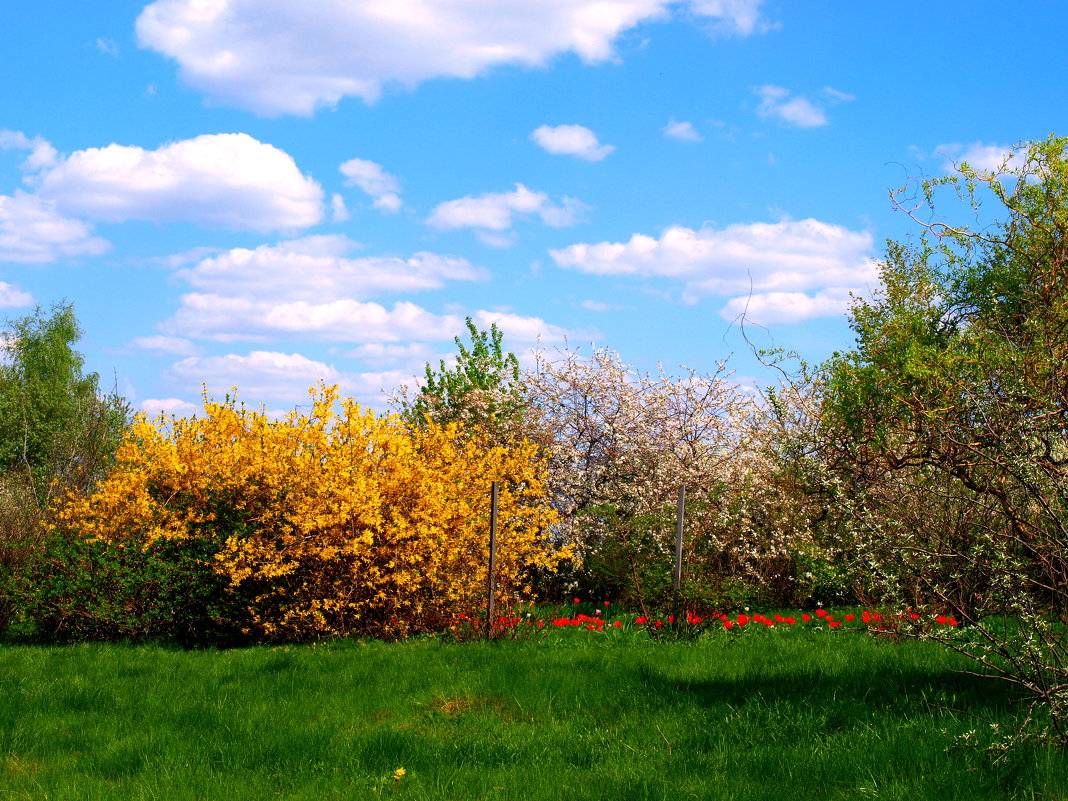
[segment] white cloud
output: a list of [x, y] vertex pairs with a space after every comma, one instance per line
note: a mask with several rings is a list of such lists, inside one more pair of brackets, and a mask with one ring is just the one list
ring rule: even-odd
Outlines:
[[220, 248], [208, 246], [198, 246], [182, 252], [159, 258], [153, 259], [154, 262], [164, 267], [175, 269], [204, 259], [221, 252]]
[[822, 91], [834, 102], [851, 102], [857, 100], [854, 95], [840, 91], [827, 85]]
[[33, 303], [33, 299], [32, 295], [19, 289], [16, 285], [0, 281], [0, 307], [4, 308], [21, 307], [29, 306]]
[[819, 127], [827, 124], [828, 120], [823, 110], [803, 96], [790, 97], [790, 90], [774, 85], [766, 85], [755, 88], [756, 93], [762, 98], [756, 112], [763, 117], [775, 117], [788, 124], [798, 127]]
[[574, 197], [563, 196], [558, 204], [547, 202], [539, 211], [539, 216], [543, 223], [552, 227], [567, 227], [581, 222], [585, 213], [590, 208]]
[[19, 165], [24, 172], [35, 172], [41, 169], [53, 166], [57, 160], [57, 152], [51, 144], [38, 135], [31, 140], [23, 132], [0, 129], [0, 150], [28, 150], [31, 154]]
[[877, 271], [870, 255], [873, 244], [871, 235], [811, 219], [773, 223], [736, 224], [723, 229], [671, 227], [658, 238], [636, 233], [628, 242], [581, 243], [550, 252], [558, 266], [593, 274], [666, 277], [683, 283], [682, 301], [692, 303], [705, 296], [747, 296], [751, 294], [803, 292], [821, 288], [838, 291], [860, 288], [877, 278]]
[[664, 136], [682, 141], [691, 142], [701, 142], [703, 138], [690, 121], [677, 122], [673, 118], [663, 130]]
[[402, 364], [412, 365], [417, 370], [419, 365], [437, 361], [438, 356], [424, 343], [392, 344], [376, 343], [368, 343], [348, 351], [345, 355], [359, 360], [374, 367], [381, 367]]
[[532, 132], [530, 139], [550, 154], [572, 155], [588, 161], [598, 161], [603, 159], [615, 150], [614, 146], [601, 144], [592, 130], [580, 125], [565, 125], [553, 126], [543, 125]]
[[[321, 381], [329, 385], [338, 385], [343, 396], [352, 397], [365, 406], [384, 412], [386, 405], [383, 391], [414, 381], [412, 374], [405, 369], [374, 372], [349, 372], [300, 354], [271, 351], [253, 351], [249, 353], [183, 359], [164, 373], [166, 379], [192, 392], [206, 386], [209, 397], [219, 398], [236, 387], [238, 397], [251, 404], [268, 403], [275, 406], [306, 406], [309, 398], [308, 389]], [[199, 411], [201, 407], [172, 399], [163, 401], [144, 401], [142, 408], [172, 403], [179, 409], [175, 413]], [[280, 417], [285, 413], [280, 409], [269, 414]]]
[[[979, 170], [994, 171], [998, 170], [1013, 153], [1013, 146], [993, 143], [988, 144], [977, 141], [969, 144], [951, 143], [939, 145], [936, 149], [935, 153], [943, 158], [945, 170], [949, 172], [954, 172], [957, 165], [966, 162], [972, 167]], [[1010, 161], [1009, 167], [1014, 166]]]
[[[325, 0], [309, 3], [274, 0], [242, 2], [223, 0], [157, 0], [144, 9], [135, 23], [139, 44], [177, 60], [184, 80], [219, 102], [237, 105], [266, 115], [291, 114], [309, 115], [350, 95], [373, 103], [387, 86], [411, 87], [430, 79], [443, 77], [472, 78], [500, 65], [544, 66], [556, 55], [573, 52], [590, 65], [615, 59], [614, 42], [620, 34], [644, 21], [667, 17], [670, 0], [517, 0], [489, 5], [468, 0]], [[744, 28], [746, 15], [741, 9], [755, 3], [730, 0], [724, 14]]]
[[759, 324], [790, 323], [816, 318], [842, 315], [848, 311], [851, 301], [850, 290], [845, 288], [831, 288], [810, 295], [803, 292], [769, 292], [731, 299], [719, 313], [726, 319], [734, 320], [744, 316], [746, 321]]
[[57, 213], [53, 204], [17, 189], [12, 197], [0, 195], [0, 260], [28, 263], [44, 263], [66, 258], [101, 255], [110, 249], [110, 244], [104, 239], [93, 236], [91, 227], [82, 221], [66, 218]]
[[472, 316], [475, 323], [482, 329], [488, 329], [495, 323], [508, 339], [523, 343], [548, 342], [563, 342], [569, 337], [566, 329], [548, 323], [539, 317], [529, 317], [509, 312], [480, 310]]
[[501, 233], [489, 231], [482, 229], [476, 229], [474, 232], [476, 238], [484, 245], [491, 248], [502, 249], [510, 248], [519, 240], [515, 233], [510, 231]]
[[427, 222], [434, 227], [444, 230], [451, 230], [466, 227], [474, 227], [498, 231], [506, 230], [512, 227], [514, 215], [518, 213], [526, 214], [535, 213], [545, 206], [548, 200], [546, 193], [534, 192], [517, 183], [514, 191], [506, 193], [484, 193], [476, 197], [470, 196], [441, 203], [434, 208]]
[[240, 397], [256, 403], [265, 398], [292, 402], [307, 397], [307, 388], [319, 381], [336, 383], [341, 374], [333, 366], [309, 359], [301, 354], [266, 351], [252, 351], [248, 355], [228, 354], [223, 356], [189, 357], [174, 364], [164, 374], [166, 379], [189, 389], [195, 389], [205, 385], [210, 396], [219, 397], [236, 386]]
[[53, 167], [38, 174], [32, 181], [41, 196], [53, 201], [61, 212], [110, 221], [135, 219], [157, 221], [183, 220], [230, 228], [262, 231], [300, 228], [316, 224], [323, 218], [323, 191], [315, 181], [301, 174], [291, 156], [244, 133], [205, 135], [165, 145], [155, 150], [117, 144], [74, 152]]
[[543, 223], [555, 227], [563, 227], [577, 223], [587, 207], [575, 198], [564, 197], [559, 204], [553, 203], [546, 193], [528, 190], [524, 185], [517, 183], [513, 191], [504, 193], [486, 193], [443, 202], [433, 209], [426, 223], [440, 230], [452, 230], [468, 227], [500, 232], [512, 228], [516, 215], [537, 215]]
[[339, 168], [342, 174], [346, 176], [346, 185], [358, 187], [373, 198], [373, 207], [390, 212], [397, 212], [403, 205], [400, 196], [400, 184], [397, 178], [384, 170], [380, 165], [372, 161], [355, 158], [341, 164]]
[[110, 39], [97, 38], [95, 43], [98, 50], [103, 53], [113, 57], [118, 58], [120, 54], [119, 48], [116, 42]]
[[133, 343], [139, 349], [158, 354], [189, 356], [201, 354], [201, 349], [188, 339], [159, 335], [150, 336], [134, 338]]
[[151, 418], [161, 414], [183, 418], [195, 415], [204, 411], [202, 406], [177, 398], [166, 398], [164, 399], [147, 399], [139, 404], [140, 410]]
[[391, 257], [350, 258], [349, 253], [359, 245], [343, 235], [318, 235], [250, 249], [238, 248], [204, 259], [194, 266], [177, 272], [175, 276], [201, 292], [262, 298], [312, 301], [340, 297], [367, 297], [388, 291], [415, 291], [439, 288], [454, 280], [484, 280], [487, 272], [460, 258], [420, 252], [406, 259]]
[[769, 26], [761, 21], [760, 8], [763, 0], [692, 0], [691, 8], [694, 13], [715, 18], [714, 32], [747, 36], [758, 30], [767, 30]]
[[331, 199], [332, 221], [336, 223], [344, 222], [350, 219], [350, 215], [342, 196], [337, 193], [333, 193]]
[[[437, 314], [407, 300], [388, 304], [360, 299], [392, 291], [408, 292], [439, 287], [452, 280], [484, 279], [485, 271], [457, 258], [420, 253], [408, 259], [384, 257], [351, 258], [347, 255], [358, 245], [346, 237], [337, 235], [309, 237], [254, 249], [234, 249], [209, 257], [174, 274], [197, 291], [182, 294], [177, 312], [160, 326], [161, 335], [136, 339], [135, 344], [145, 349], [181, 353], [181, 349], [196, 347], [189, 340], [270, 342], [300, 339], [319, 342], [359, 343], [349, 354], [379, 366], [426, 361], [429, 352], [423, 342], [448, 341], [465, 330], [462, 312]], [[472, 316], [485, 328], [496, 321], [508, 336], [527, 342], [540, 334], [554, 341], [563, 337], [564, 330], [538, 319], [503, 311], [476, 311]], [[186, 364], [216, 364], [199, 359]]]
[[[437, 314], [409, 301], [396, 302], [390, 309], [379, 303], [342, 299], [319, 303], [304, 301], [270, 301], [192, 293], [182, 296], [179, 310], [159, 327], [170, 337], [186, 337], [224, 342], [244, 341], [267, 342], [298, 336], [309, 341], [370, 344], [412, 343], [450, 340], [465, 330], [463, 315], [457, 313]], [[507, 312], [479, 310], [470, 316], [484, 329], [495, 322], [508, 337], [521, 342], [533, 342], [540, 337], [548, 341], [562, 341], [568, 332], [539, 318]]]
[[601, 301], [589, 300], [585, 300], [580, 303], [580, 307], [587, 310], [597, 312], [605, 312], [619, 309], [620, 307], [617, 305]]
[[376, 302], [362, 302], [348, 298], [324, 302], [259, 300], [245, 297], [228, 297], [212, 294], [190, 293], [182, 296], [179, 310], [160, 326], [166, 334], [226, 342], [235, 341], [265, 342], [296, 335], [312, 340], [356, 343], [437, 340], [448, 339], [462, 328], [462, 319], [456, 315], [437, 315], [409, 301], [397, 302], [390, 308]]

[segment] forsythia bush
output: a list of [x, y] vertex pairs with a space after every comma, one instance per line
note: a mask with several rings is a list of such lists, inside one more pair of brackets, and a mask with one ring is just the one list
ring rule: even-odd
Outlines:
[[[499, 481], [497, 602], [506, 604], [530, 593], [525, 577], [534, 569], [552, 569], [564, 554], [547, 545], [546, 532], [556, 519], [545, 498], [544, 467], [533, 444], [521, 440], [503, 448], [462, 436], [454, 424], [411, 429], [397, 416], [379, 416], [339, 397], [336, 388], [313, 388], [310, 412], [294, 411], [278, 422], [227, 399], [224, 403], [205, 402], [204, 416], [181, 419], [136, 419], [117, 452], [115, 468], [90, 493], [70, 494], [57, 512], [58, 528], [78, 541], [113, 554], [179, 552], [210, 571], [224, 597], [204, 605], [205, 614], [241, 618], [211, 621], [222, 630], [234, 626], [249, 639], [291, 639], [354, 633], [391, 637], [442, 627], [462, 612], [473, 613], [485, 603], [491, 481]], [[172, 572], [176, 576], [205, 576], [204, 569]]]

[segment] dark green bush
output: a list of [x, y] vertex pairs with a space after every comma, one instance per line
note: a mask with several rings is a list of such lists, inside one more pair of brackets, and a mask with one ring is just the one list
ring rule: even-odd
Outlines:
[[211, 563], [219, 544], [201, 539], [159, 540], [146, 547], [135, 545], [124, 547], [86, 539], [73, 532], [57, 531], [49, 535], [8, 588], [14, 613], [31, 624], [35, 638], [56, 642], [117, 639], [170, 641], [185, 646], [233, 644], [242, 640], [241, 626], [247, 606], [229, 591], [226, 579], [216, 574]]

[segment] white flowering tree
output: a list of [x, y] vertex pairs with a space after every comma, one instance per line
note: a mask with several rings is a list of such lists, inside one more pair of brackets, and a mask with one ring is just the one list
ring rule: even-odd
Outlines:
[[468, 320], [472, 345], [460, 343], [456, 364], [430, 368], [415, 398], [400, 395], [393, 401], [414, 426], [426, 418], [463, 421], [470, 432], [504, 443], [521, 436], [539, 443], [549, 461], [551, 498], [561, 517], [554, 534], [577, 555], [573, 572], [544, 578], [556, 592], [575, 589], [597, 596], [652, 603], [666, 600], [671, 589], [678, 491], [687, 487], [684, 590], [694, 606], [723, 609], [750, 601], [784, 604], [806, 601], [835, 585], [836, 576], [828, 573], [834, 554], [818, 531], [827, 515], [800, 476], [796, 443], [813, 440], [798, 433], [813, 424], [814, 396], [790, 385], [767, 397], [740, 388], [723, 362], [708, 374], [683, 368], [680, 374], [637, 372], [610, 348], [593, 349], [588, 355], [571, 348], [535, 350], [530, 369], [520, 370], [517, 358], [502, 349], [500, 331], [481, 332]]
[[792, 436], [794, 397], [781, 392], [773, 406], [735, 384], [724, 362], [709, 374], [687, 369], [680, 375], [638, 373], [610, 349], [596, 349], [587, 357], [566, 349], [536, 353], [535, 367], [524, 374], [530, 404], [529, 423], [551, 455], [553, 491], [564, 520], [560, 533], [575, 546], [583, 561], [582, 577], [590, 589], [640, 600], [664, 600], [670, 587], [678, 487], [687, 487], [684, 582], [687, 596], [697, 605], [721, 608], [755, 598], [783, 604], [810, 593], [818, 577], [805, 567], [826, 565], [826, 555], [813, 538], [812, 521], [818, 514], [785, 460], [784, 436]]

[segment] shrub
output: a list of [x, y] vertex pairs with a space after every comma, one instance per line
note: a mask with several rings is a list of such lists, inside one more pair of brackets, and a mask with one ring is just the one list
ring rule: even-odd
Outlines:
[[58, 533], [103, 553], [140, 552], [134, 570], [150, 569], [153, 557], [193, 559], [186, 568], [175, 567], [175, 581], [204, 581], [198, 562], [210, 567], [215, 594], [205, 610], [240, 610], [234, 620], [212, 619], [217, 628], [240, 619], [240, 633], [254, 639], [294, 639], [355, 633], [389, 637], [435, 628], [484, 604], [488, 547], [489, 487], [499, 481], [498, 603], [512, 603], [531, 592], [523, 577], [535, 568], [551, 569], [561, 555], [545, 544], [543, 533], [556, 519], [544, 499], [543, 468], [534, 446], [521, 440], [503, 448], [461, 433], [457, 423], [410, 428], [397, 416], [378, 417], [349, 400], [339, 400], [336, 387], [313, 389], [311, 411], [272, 421], [264, 411], [251, 411], [228, 397], [223, 403], [205, 402], [203, 417], [148, 420], [138, 417], [117, 452], [115, 468], [91, 491], [70, 493], [56, 513]]
[[242, 623], [247, 627], [247, 614], [227, 591], [227, 579], [214, 570], [212, 562], [219, 545], [207, 538], [180, 540], [161, 539], [135, 547], [117, 547], [98, 539], [88, 539], [72, 531], [57, 531], [47, 538], [13, 583], [14, 596], [20, 599], [23, 614], [34, 623], [37, 636], [46, 640], [68, 641], [126, 639], [133, 640], [171, 640], [186, 646], [233, 643], [242, 638]]

